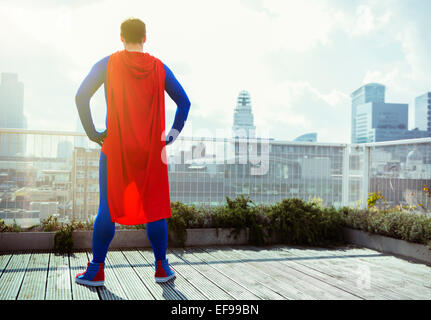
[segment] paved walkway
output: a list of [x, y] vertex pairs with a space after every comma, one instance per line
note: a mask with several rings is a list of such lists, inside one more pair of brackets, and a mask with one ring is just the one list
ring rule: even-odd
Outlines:
[[50, 252], [28, 252], [9, 254], [0, 254], [0, 300], [13, 299], [67, 299], [89, 300], [96, 299], [191, 300], [212, 299], [249, 299], [253, 300], [268, 299], [272, 300], [287, 299], [431, 299], [431, 267], [414, 263], [368, 249], [349, 247], [333, 250], [305, 247], [275, 246], [260, 248], [249, 246], [237, 247], [206, 247], [168, 250], [168, 258], [177, 275], [176, 280], [163, 284], [154, 283], [153, 258], [152, 252], [148, 249], [112, 250], [108, 253], [105, 271], [105, 287], [91, 288], [74, 283], [74, 276], [85, 269], [87, 262], [91, 257], [91, 253], [83, 251], [68, 255], [56, 255]]

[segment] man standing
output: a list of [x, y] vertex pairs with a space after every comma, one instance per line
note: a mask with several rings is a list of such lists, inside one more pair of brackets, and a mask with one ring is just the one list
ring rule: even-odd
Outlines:
[[[89, 139], [102, 145], [99, 167], [100, 204], [93, 231], [93, 260], [88, 263], [86, 271], [76, 276], [77, 283], [93, 286], [100, 286], [104, 284], [104, 263], [109, 246], [115, 232], [115, 223], [127, 225], [147, 224], [147, 234], [153, 248], [155, 260], [155, 282], [164, 282], [176, 277], [166, 258], [167, 240], [167, 220], [171, 215], [168, 176], [165, 146], [173, 142], [181, 131], [187, 118], [191, 102], [169, 68], [158, 59], [142, 51], [146, 38], [146, 26], [140, 19], [129, 18], [121, 24], [121, 39], [125, 50], [115, 52], [96, 63], [82, 83], [76, 95], [76, 103], [81, 121]], [[107, 108], [106, 130], [101, 133], [96, 131], [92, 120], [89, 103], [91, 98], [103, 83]], [[165, 137], [165, 107], [164, 94], [165, 90], [177, 105], [174, 123], [169, 133]]]

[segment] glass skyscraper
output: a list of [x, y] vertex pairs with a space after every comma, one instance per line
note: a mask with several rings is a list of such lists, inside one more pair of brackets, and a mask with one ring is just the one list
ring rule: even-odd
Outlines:
[[352, 102], [351, 115], [351, 143], [357, 143], [357, 125], [362, 126], [362, 120], [357, 123], [357, 106], [368, 103], [385, 103], [385, 86], [377, 83], [371, 83], [365, 85], [354, 91], [351, 95]]
[[414, 116], [414, 128], [417, 128], [418, 130], [427, 131], [429, 136], [431, 136], [431, 92], [428, 92], [420, 96], [415, 99]]
[[[0, 96], [0, 128], [18, 128], [23, 129], [27, 128], [27, 122], [23, 112], [24, 90], [24, 86], [22, 82], [18, 81], [18, 75], [13, 73], [1, 73]], [[7, 156], [24, 155], [25, 151], [25, 136], [21, 135], [11, 135], [7, 136], [0, 136], [0, 155]], [[10, 139], [7, 142], [6, 139]]]
[[352, 93], [352, 109], [351, 128], [352, 132], [351, 143], [365, 143], [421, 138], [428, 136], [428, 132], [420, 129], [408, 130], [408, 104], [385, 103], [385, 86], [373, 83], [364, 86]]

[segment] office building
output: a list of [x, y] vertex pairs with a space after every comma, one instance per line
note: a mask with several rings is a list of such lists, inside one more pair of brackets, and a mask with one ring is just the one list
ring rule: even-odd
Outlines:
[[[23, 112], [24, 92], [24, 86], [22, 82], [18, 81], [18, 75], [13, 73], [1, 73], [0, 94], [0, 128], [27, 128], [27, 122]], [[19, 135], [11, 134], [9, 135], [4, 135], [0, 136], [0, 156], [22, 156], [25, 154], [26, 140], [24, 135]]]
[[411, 139], [428, 137], [428, 132], [417, 128], [414, 130], [408, 130], [408, 104], [385, 103], [385, 87], [378, 84], [368, 84], [358, 89], [351, 95], [352, 99], [352, 121], [351, 125], [352, 135], [352, 143], [363, 143], [389, 141]]
[[419, 130], [428, 132], [428, 136], [431, 136], [431, 92], [428, 92], [420, 96], [415, 99], [414, 114], [414, 128], [417, 128]]
[[368, 103], [384, 103], [385, 99], [385, 86], [377, 83], [371, 83], [366, 85], [365, 85], [358, 89], [354, 91], [351, 95], [352, 102], [351, 115], [351, 143], [357, 143], [356, 132], [357, 132], [356, 125], [356, 118], [357, 106]]

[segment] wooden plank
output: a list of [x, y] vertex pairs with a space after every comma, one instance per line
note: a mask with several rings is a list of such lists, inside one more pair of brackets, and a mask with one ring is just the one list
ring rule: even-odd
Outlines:
[[373, 263], [380, 263], [385, 266], [389, 266], [401, 274], [405, 274], [407, 268], [407, 274], [411, 275], [415, 277], [421, 277], [427, 281], [431, 282], [431, 276], [430, 272], [431, 270], [431, 266], [416, 262], [408, 260], [409, 259], [386, 254], [382, 254], [379, 252], [371, 249], [365, 248], [352, 247], [351, 250], [361, 250], [366, 253], [373, 254], [381, 254], [381, 256], [372, 260]]
[[[354, 272], [360, 268], [362, 270], [366, 270], [370, 272], [370, 280], [378, 287], [384, 290], [389, 290], [407, 299], [431, 299], [431, 287], [427, 287], [426, 284], [431, 285], [430, 282], [420, 276], [414, 276], [409, 271], [409, 263], [400, 259], [405, 270], [404, 274], [396, 270], [396, 261], [393, 265], [385, 263], [386, 260], [381, 261], [380, 257], [364, 257], [364, 251], [359, 249], [350, 249], [348, 253], [353, 255], [353, 257], [349, 259], [349, 265], [346, 264], [344, 260], [335, 262], [338, 264], [345, 266]], [[341, 250], [336, 251], [331, 251], [331, 255], [337, 256]], [[373, 262], [376, 260], [380, 260], [380, 262]]]
[[265, 268], [275, 274], [284, 274], [285, 277], [291, 277], [291, 283], [299, 282], [302, 283], [302, 287], [306, 294], [310, 295], [317, 299], [324, 300], [336, 300], [340, 299], [347, 300], [352, 300], [363, 299], [365, 298], [353, 290], [347, 290], [345, 287], [338, 285], [332, 281], [328, 280], [328, 277], [312, 270], [296, 265], [287, 257], [281, 257], [275, 252], [269, 248], [266, 249], [249, 246], [245, 247], [241, 246], [235, 248], [235, 250], [241, 251], [244, 255], [248, 255], [252, 259], [260, 259], [265, 262]]
[[205, 296], [210, 300], [232, 300], [235, 298], [224, 290], [217, 285], [218, 284], [211, 281], [211, 280], [200, 273], [191, 266], [184, 261], [171, 250], [169, 250], [169, 262], [176, 273], [185, 279]]
[[235, 282], [231, 279], [201, 259], [198, 254], [195, 254], [192, 249], [176, 249], [172, 251], [178, 255], [186, 262], [190, 265], [194, 267], [199, 272], [218, 284], [219, 288], [220, 287], [234, 297], [239, 300], [259, 300], [260, 298], [248, 290], [246, 287]]
[[0, 300], [15, 300], [17, 297], [25, 274], [26, 268], [31, 257], [31, 253], [24, 252], [22, 253], [14, 253], [9, 262], [4, 270], [2, 275], [0, 279]]
[[151, 293], [156, 300], [183, 300], [170, 286], [165, 283], [160, 284], [156, 284], [154, 280], [154, 267], [153, 263], [149, 263], [140, 253], [141, 249], [137, 249], [134, 251], [123, 251], [123, 253], [138, 276], [141, 280], [149, 289]]
[[69, 256], [70, 265], [71, 273], [71, 278], [72, 300], [99, 300], [98, 292], [96, 287], [87, 286], [76, 283], [75, 279], [76, 275], [85, 271], [87, 267], [88, 259], [87, 253], [85, 251], [75, 252]]
[[[281, 272], [272, 272], [271, 266], [269, 266], [267, 262], [257, 261], [260, 259], [250, 259], [250, 256], [245, 255], [242, 253], [231, 248], [219, 247], [213, 247], [217, 249], [217, 256], [220, 260], [225, 259], [232, 261], [238, 260], [243, 264], [247, 266], [244, 270], [248, 270], [247, 274], [252, 274], [262, 281], [263, 281], [271, 288], [287, 299], [292, 300], [314, 300], [318, 298], [307, 293], [303, 290], [307, 283], [301, 279], [290, 277]], [[215, 254], [212, 250], [211, 254]]]
[[[323, 249], [307, 249], [305, 254], [303, 249], [288, 248], [287, 251], [299, 258], [303, 257], [303, 259], [297, 259], [298, 264], [305, 265], [316, 270], [319, 270], [329, 276], [336, 277], [343, 280], [345, 284], [347, 283], [358, 288], [362, 288], [364, 292], [371, 293], [384, 299], [410, 299], [409, 296], [393, 290], [392, 280], [386, 282], [379, 278], [376, 272], [376, 270], [364, 269], [357, 263], [353, 260], [355, 255], [350, 252], [345, 252], [341, 255], [334, 254], [335, 250], [330, 251]], [[315, 260], [319, 260], [319, 264], [309, 259], [305, 260], [305, 258], [315, 257]], [[372, 280], [366, 286], [366, 283], [362, 284], [360, 283], [368, 279]], [[367, 276], [367, 272], [369, 272], [370, 277]]]
[[120, 251], [112, 250], [108, 252], [107, 256], [113, 267], [114, 272], [116, 275], [123, 289], [127, 296], [131, 300], [154, 300], [154, 298], [147, 287], [141, 280], [135, 272], [123, 253]]
[[334, 250], [320, 249], [312, 249], [308, 248], [304, 249], [292, 248], [287, 248], [280, 246], [273, 246], [273, 253], [288, 253], [291, 257], [292, 263], [296, 264], [299, 270], [307, 266], [307, 273], [315, 271], [315, 275], [327, 283], [344, 289], [357, 294], [367, 299], [389, 299], [393, 300], [398, 299], [408, 299], [409, 297], [398, 293], [391, 290], [387, 287], [382, 287], [382, 282], [375, 279], [372, 283], [366, 284], [361, 282], [365, 280], [364, 275], [358, 267], [352, 264], [352, 255], [347, 253], [339, 258], [334, 257], [331, 253]]
[[[206, 295], [195, 287], [183, 277], [180, 273], [176, 273], [176, 278], [165, 283], [173, 290], [176, 294], [182, 298], [182, 300], [207, 300], [208, 298]], [[154, 265], [154, 256], [152, 251], [144, 250], [146, 251], [139, 251], [150, 265], [151, 261]], [[167, 253], [167, 257], [170, 263], [171, 263], [170, 259], [173, 259], [172, 254]], [[153, 276], [153, 281], [155, 281]]]
[[19, 300], [45, 300], [45, 295], [46, 285], [49, 263], [49, 253], [33, 253], [30, 258], [24, 277], [20, 292], [17, 298]]
[[[419, 264], [414, 262], [408, 261], [398, 257], [387, 255], [383, 255], [370, 259], [363, 257], [358, 257], [359, 260], [377, 266], [381, 269], [391, 274], [401, 276], [405, 279], [416, 284], [416, 285], [428, 287], [431, 283], [431, 267], [423, 264]], [[349, 251], [355, 253], [359, 252], [373, 254], [379, 254], [379, 252], [374, 251], [366, 249], [353, 248]]]
[[45, 300], [71, 300], [72, 298], [69, 259], [68, 254], [62, 254], [50, 253], [46, 292]]
[[12, 256], [12, 254], [1, 254], [0, 257], [0, 277], [2, 276], [3, 272], [4, 271]]
[[260, 279], [256, 273], [251, 272], [252, 269], [241, 261], [237, 259], [227, 259], [218, 253], [218, 249], [205, 248], [207, 249], [199, 248], [194, 248], [193, 251], [204, 261], [236, 283], [246, 286], [248, 290], [261, 299], [268, 300], [285, 300], [286, 298], [265, 284], [265, 281]]
[[[127, 300], [128, 298], [120, 282], [115, 273], [114, 268], [115, 268], [111, 262], [107, 257], [105, 260], [105, 279], [103, 287], [97, 287], [99, 295], [102, 300]], [[88, 254], [90, 259], [90, 254]]]
[[350, 291], [358, 293], [367, 299], [385, 299], [396, 300], [409, 298], [391, 290], [383, 285], [383, 287], [381, 281], [374, 281], [368, 284], [366, 282], [367, 276], [353, 261], [354, 255], [349, 252], [345, 252], [338, 258], [330, 254], [337, 250], [318, 249], [288, 248], [289, 253], [293, 258], [295, 263], [303, 267], [307, 267], [311, 270], [317, 271], [327, 283], [334, 283], [345, 288]]

